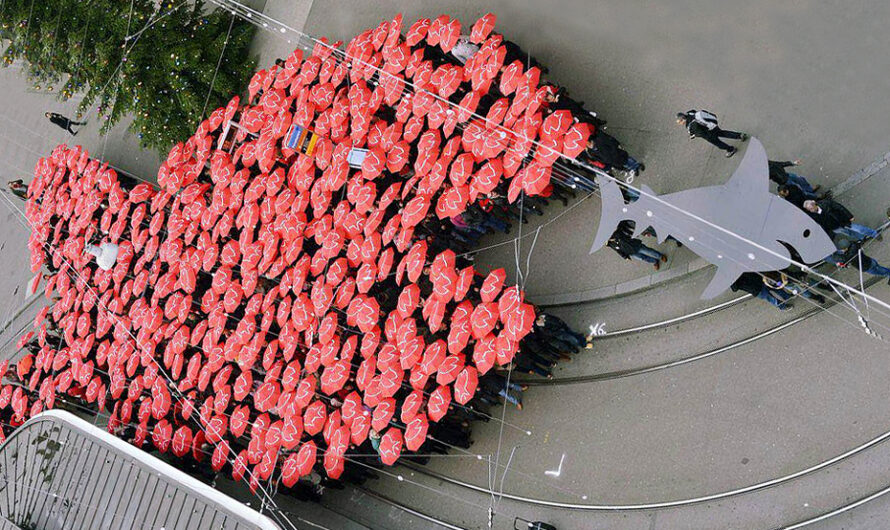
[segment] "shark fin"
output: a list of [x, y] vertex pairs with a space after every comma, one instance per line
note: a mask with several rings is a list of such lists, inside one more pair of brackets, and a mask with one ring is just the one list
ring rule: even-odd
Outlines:
[[733, 264], [718, 265], [717, 271], [701, 296], [701, 299], [708, 300], [713, 298], [728, 289], [744, 271]]
[[748, 146], [741, 162], [726, 185], [742, 196], [751, 196], [769, 192], [769, 169], [767, 155], [763, 146], [758, 139], [751, 137], [748, 142]]
[[618, 185], [615, 181], [598, 175], [596, 181], [600, 189], [601, 197], [601, 217], [596, 236], [589, 252], [591, 254], [604, 246], [616, 229], [625, 214], [622, 210], [625, 206], [624, 198]]

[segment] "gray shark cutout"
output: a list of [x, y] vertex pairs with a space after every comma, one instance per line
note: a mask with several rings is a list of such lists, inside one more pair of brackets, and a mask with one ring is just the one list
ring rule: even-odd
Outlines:
[[[625, 203], [619, 186], [614, 180], [599, 176], [597, 180], [602, 194], [602, 217], [590, 253], [603, 248], [622, 220], [635, 221], [634, 238], [651, 226], [656, 232], [660, 244], [671, 234], [693, 252], [717, 267], [717, 271], [702, 295], [702, 299], [710, 299], [727, 289], [742, 273], [780, 270], [789, 266], [791, 256], [784, 243], [794, 248], [804, 262], [813, 264], [837, 250], [829, 235], [803, 211], [784, 199], [769, 192], [767, 155], [761, 143], [755, 138], [750, 138], [747, 150], [739, 166], [726, 184], [691, 189], [659, 197], [676, 209], [644, 194], [656, 195], [651, 189], [642, 185], [643, 195], [635, 202]], [[744, 240], [727, 233], [687, 215], [684, 211], [741, 236]], [[767, 253], [756, 245], [773, 251]]]

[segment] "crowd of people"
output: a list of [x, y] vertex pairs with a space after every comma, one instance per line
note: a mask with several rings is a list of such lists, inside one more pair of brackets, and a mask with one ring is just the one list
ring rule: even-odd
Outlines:
[[[866, 240], [882, 238], [879, 230], [854, 222], [855, 217], [847, 208], [832, 198], [830, 192], [819, 193], [822, 186], [813, 186], [805, 177], [788, 171], [792, 167], [797, 166], [801, 161], [770, 161], [768, 162], [769, 178], [775, 184], [778, 195], [807, 213], [835, 242], [837, 251], [824, 259], [838, 267], [854, 267], [868, 274], [890, 278], [890, 270], [862, 252], [861, 247]], [[782, 310], [790, 310], [793, 306], [791, 299], [797, 295], [820, 304], [825, 303], [825, 297], [814, 289], [831, 290], [827, 285], [810, 277], [798, 267], [792, 266], [784, 270], [742, 274], [732, 286], [732, 290], [746, 292]], [[691, 138], [700, 137], [726, 152], [727, 157], [734, 155], [738, 148], [722, 142], [722, 138], [746, 141], [748, 134], [720, 129], [716, 115], [710, 112], [694, 109], [677, 115], [677, 122], [686, 127]]]
[[[490, 408], [509, 403], [521, 408], [524, 387], [510, 378], [520, 372], [549, 378], [555, 363], [591, 346], [587, 337], [526, 301], [520, 288], [507, 285], [504, 270], [478, 271], [471, 252], [485, 232], [508, 231], [555, 200], [568, 201], [574, 186], [551, 176], [552, 157], [519, 139], [490, 148], [470, 137], [502, 138], [501, 122], [577, 155], [595, 143], [597, 118], [554, 87], [540, 82], [541, 69], [515, 45], [493, 32], [493, 16], [485, 15], [464, 40], [463, 63], [453, 52], [451, 19], [420, 20], [402, 36], [401, 16], [361, 35], [347, 46], [347, 57], [319, 45], [305, 61], [299, 51], [253, 77], [244, 105], [237, 96], [202, 122], [193, 136], [172, 149], [158, 173], [158, 187], [127, 180], [77, 147], [60, 146], [38, 163], [31, 183], [13, 182], [9, 188], [24, 199], [33, 231], [29, 244], [35, 288], [42, 281], [49, 301], [19, 344], [25, 350], [0, 391], [0, 409], [15, 426], [46, 408], [70, 404], [106, 414], [108, 429], [138, 446], [153, 449], [209, 476], [224, 471], [254, 488], [265, 482], [310, 497], [345, 480], [364, 481], [402, 456], [423, 460], [433, 453], [469, 449], [471, 421], [491, 420]], [[290, 123], [308, 126], [318, 138], [312, 152], [284, 145]], [[486, 120], [448, 115], [431, 93], [474, 108]], [[427, 90], [406, 93], [369, 63]], [[354, 146], [369, 149], [361, 167], [350, 167], [346, 156]], [[621, 167], [639, 171], [643, 167], [628, 156]], [[607, 156], [590, 153], [590, 161], [608, 167]]]

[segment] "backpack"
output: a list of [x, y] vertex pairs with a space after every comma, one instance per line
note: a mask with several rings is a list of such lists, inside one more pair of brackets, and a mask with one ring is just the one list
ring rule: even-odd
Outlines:
[[717, 117], [716, 115], [708, 111], [704, 110], [699, 110], [694, 112], [693, 119], [694, 121], [705, 127], [709, 130], [712, 130], [716, 128], [718, 124]]

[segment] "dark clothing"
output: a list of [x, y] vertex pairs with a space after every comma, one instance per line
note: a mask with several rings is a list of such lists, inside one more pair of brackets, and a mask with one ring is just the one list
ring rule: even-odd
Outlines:
[[599, 130], [596, 133], [593, 137], [593, 147], [585, 150], [584, 153], [590, 160], [598, 161], [609, 167], [623, 168], [627, 163], [629, 157], [627, 151], [621, 148], [620, 143], [614, 137]]
[[816, 202], [821, 209], [820, 213], [807, 212], [814, 221], [828, 233], [830, 233], [839, 228], [850, 226], [853, 216], [846, 208], [836, 201], [829, 199]]
[[16, 180], [8, 183], [10, 191], [18, 197], [24, 200], [27, 200], [28, 186], [20, 179]]
[[769, 179], [779, 185], [784, 185], [788, 183], [788, 174], [785, 169], [785, 168], [794, 166], [794, 163], [790, 161], [773, 161], [768, 161], [769, 173]]
[[638, 239], [630, 238], [616, 232], [608, 241], [607, 245], [618, 253], [623, 258], [628, 259], [642, 248], [642, 242]]
[[784, 185], [787, 190], [787, 194], [783, 198], [796, 206], [801, 209], [803, 209], [803, 204], [808, 198], [802, 190], [798, 187], [794, 185]]
[[688, 132], [693, 137], [701, 137], [713, 145], [725, 151], [730, 151], [735, 148], [719, 139], [721, 138], [735, 139], [739, 140], [743, 138], [742, 133], [722, 129], [718, 126], [710, 130], [704, 125], [694, 120], [696, 110], [690, 110], [685, 113], [685, 121]]
[[741, 274], [737, 280], [730, 287], [733, 292], [742, 291], [750, 294], [754, 296], [758, 296], [762, 290], [764, 286], [761, 276], [755, 273], [750, 272], [746, 272]]
[[50, 113], [49, 118], [50, 122], [56, 125], [65, 130], [73, 135], [77, 135], [77, 132], [72, 130], [72, 125], [83, 125], [85, 122], [77, 122], [70, 119], [60, 114], [56, 113]]

